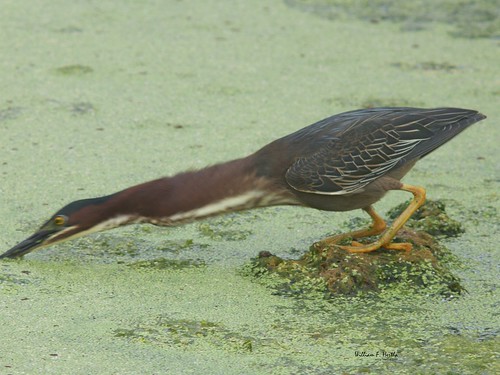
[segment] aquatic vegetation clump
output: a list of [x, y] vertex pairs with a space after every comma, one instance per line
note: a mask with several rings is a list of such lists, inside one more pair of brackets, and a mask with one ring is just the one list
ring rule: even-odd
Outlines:
[[199, 267], [205, 267], [205, 263], [203, 260], [193, 259], [170, 259], [162, 257], [148, 260], [142, 260], [134, 262], [127, 264], [128, 267], [139, 269], [159, 269], [176, 270], [188, 268]]
[[[465, 232], [461, 223], [449, 217], [445, 211], [446, 207], [443, 201], [437, 200], [433, 201], [428, 201], [407, 221], [406, 226], [419, 231], [423, 231], [434, 236], [455, 237]], [[406, 208], [410, 201], [407, 201], [395, 207], [388, 211], [388, 216], [391, 220], [397, 218]]]
[[[413, 243], [412, 251], [383, 250], [367, 253], [350, 253], [336, 246], [327, 246], [315, 244], [298, 260], [284, 259], [264, 251], [245, 268], [245, 272], [258, 278], [272, 287], [280, 294], [308, 297], [321, 295], [327, 298], [338, 295], [357, 296], [361, 294], [386, 292], [395, 293], [422, 293], [449, 297], [460, 294], [464, 290], [458, 278], [451, 272], [450, 267], [456, 260], [449, 250], [438, 242], [429, 232], [442, 237], [456, 236], [463, 231], [462, 225], [446, 216], [444, 203], [430, 201], [418, 210], [409, 226], [400, 230], [394, 241]], [[391, 210], [390, 217], [405, 208], [404, 204]], [[374, 238], [368, 238], [361, 241], [368, 243]]]
[[236, 352], [245, 353], [252, 352], [255, 344], [262, 345], [261, 339], [250, 336], [243, 335], [226, 327], [221, 323], [202, 320], [177, 319], [166, 315], [162, 315], [151, 319], [139, 322], [128, 328], [122, 327], [114, 330], [114, 336], [118, 338], [122, 338], [141, 343], [187, 349], [199, 349], [216, 348], [218, 351], [222, 349], [231, 352]]

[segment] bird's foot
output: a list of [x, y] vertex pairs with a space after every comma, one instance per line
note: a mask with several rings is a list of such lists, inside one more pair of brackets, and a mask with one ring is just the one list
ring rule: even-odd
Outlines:
[[[338, 248], [353, 253], [366, 253], [375, 251], [381, 248], [391, 250], [409, 251], [413, 248], [411, 243], [398, 243], [392, 242], [384, 243], [380, 239], [372, 243], [365, 244], [357, 241], [347, 234], [340, 234], [317, 242], [313, 245], [317, 250], [327, 248], [333, 249]], [[346, 245], [340, 244], [348, 242]]]
[[327, 238], [323, 239], [314, 243], [313, 246], [316, 250], [316, 251], [321, 252], [327, 251], [327, 253], [331, 253], [335, 248], [338, 248], [343, 247], [338, 243], [351, 243], [352, 237], [349, 236], [345, 234], [339, 234], [341, 235], [337, 235]]
[[363, 244], [356, 241], [352, 241], [351, 245], [345, 246], [347, 245], [336, 245], [338, 247], [351, 253], [366, 253], [374, 251], [382, 248], [390, 250], [396, 250], [409, 251], [413, 248], [411, 243], [389, 243], [383, 244], [378, 241], [370, 244]]

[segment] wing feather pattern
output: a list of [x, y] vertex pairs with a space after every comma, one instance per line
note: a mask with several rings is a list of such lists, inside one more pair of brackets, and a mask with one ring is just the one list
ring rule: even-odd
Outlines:
[[[305, 157], [298, 158], [287, 171], [285, 177], [288, 184], [298, 191], [329, 195], [341, 195], [355, 192], [396, 168], [411, 160], [422, 157], [443, 144], [471, 124], [485, 117], [475, 111], [452, 108], [425, 109], [409, 108], [378, 108], [348, 112], [320, 121], [322, 136], [328, 137], [328, 128], [331, 128], [332, 137], [326, 142], [317, 143], [319, 148]], [[303, 138], [308, 135], [299, 131], [295, 136]], [[304, 129], [314, 130], [314, 125]]]

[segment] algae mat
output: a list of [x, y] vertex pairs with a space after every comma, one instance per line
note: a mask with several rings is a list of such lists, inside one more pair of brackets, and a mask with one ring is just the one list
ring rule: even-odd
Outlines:
[[[463, 224], [465, 233], [444, 243], [460, 261], [454, 270], [468, 293], [454, 299], [407, 293], [332, 298], [280, 295], [241, 271], [262, 250], [283, 258], [299, 258], [315, 240], [342, 230], [362, 212], [336, 214], [296, 208], [279, 207], [226, 216], [177, 228], [132, 227], [100, 234], [31, 254], [20, 261], [0, 262], [0, 373], [13, 374], [190, 374], [471, 373], [498, 374], [498, 218], [499, 162], [498, 17], [488, 0], [448, 10], [450, 1], [423, 13], [387, 2], [375, 2], [374, 17], [334, 1], [225, 1], [127, 2], [3, 1], [0, 17], [0, 145], [0, 219], [2, 223], [0, 245], [3, 251], [28, 235], [58, 208], [72, 200], [106, 194], [149, 179], [245, 155], [272, 140], [329, 115], [356, 108], [381, 105], [456, 106], [478, 109], [488, 117], [418, 164], [405, 181], [426, 186], [429, 197], [446, 201], [448, 214]], [[382, 213], [409, 197], [391, 192], [377, 207]]]

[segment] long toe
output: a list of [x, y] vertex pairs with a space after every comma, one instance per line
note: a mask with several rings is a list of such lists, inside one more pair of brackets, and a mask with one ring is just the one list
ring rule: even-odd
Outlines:
[[376, 242], [375, 243], [363, 245], [358, 246], [357, 243], [353, 245], [347, 246], [338, 246], [342, 249], [351, 253], [366, 253], [371, 252], [377, 250], [381, 247], [381, 243]]
[[382, 248], [390, 250], [397, 250], [410, 251], [412, 248], [412, 244], [408, 243], [393, 243], [383, 244], [378, 241], [373, 243], [364, 245], [359, 245], [359, 243], [355, 242], [350, 246], [338, 246], [342, 249], [352, 253], [366, 253], [374, 251]]

